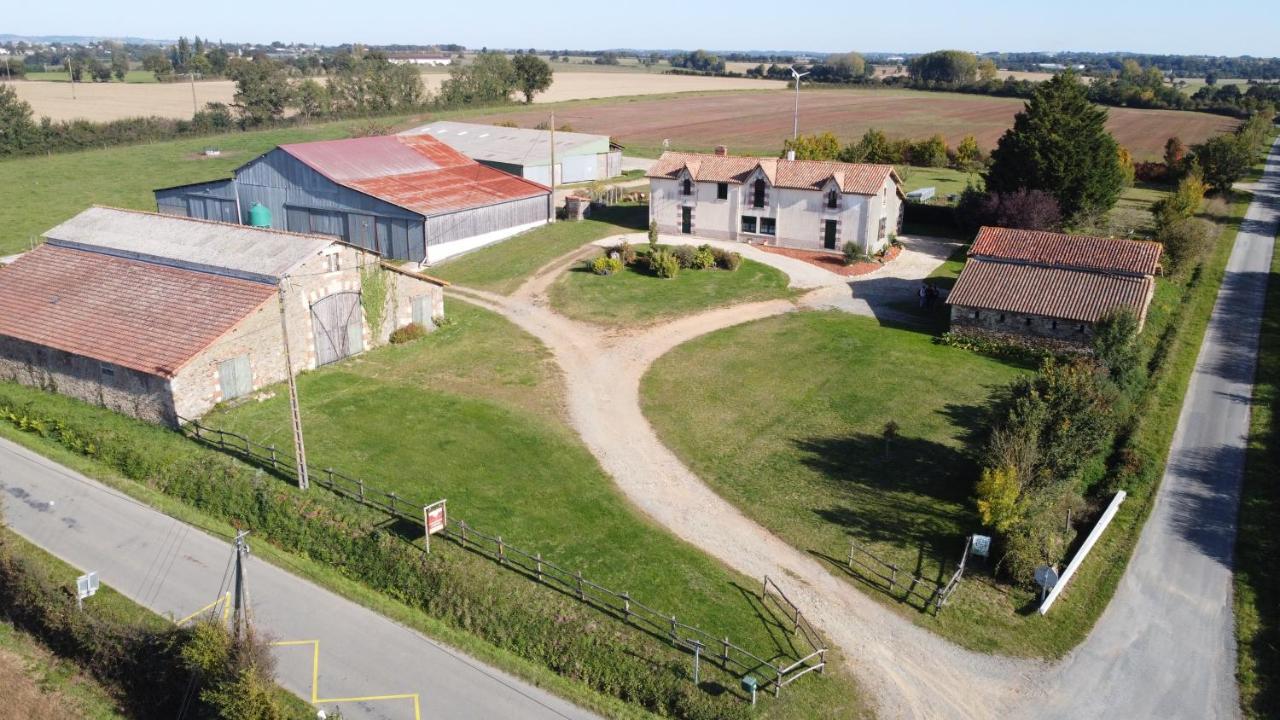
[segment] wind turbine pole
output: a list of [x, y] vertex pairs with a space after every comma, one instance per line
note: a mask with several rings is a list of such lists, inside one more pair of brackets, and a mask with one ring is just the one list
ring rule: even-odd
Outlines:
[[790, 66], [795, 85], [795, 108], [793, 118], [793, 142], [798, 138], [798, 110], [800, 83], [800, 79], [811, 72], [798, 73], [794, 66]]

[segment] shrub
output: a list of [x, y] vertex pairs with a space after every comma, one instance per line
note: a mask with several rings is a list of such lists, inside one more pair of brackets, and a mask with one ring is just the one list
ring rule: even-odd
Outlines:
[[1186, 218], [1174, 222], [1164, 229], [1160, 239], [1173, 272], [1180, 272], [1198, 264], [1210, 247], [1211, 233], [1210, 227], [1205, 221], [1194, 218]]
[[623, 267], [623, 261], [617, 258], [603, 255], [589, 262], [590, 271], [597, 275], [608, 276], [621, 271]]
[[656, 220], [651, 220], [648, 226], [648, 232], [647, 234], [649, 243], [651, 246], [656, 246], [658, 238], [658, 228]]
[[677, 276], [681, 266], [680, 262], [674, 254], [665, 250], [656, 250], [649, 255], [649, 265], [651, 270], [657, 277], [664, 278], [673, 278]]
[[417, 323], [410, 323], [394, 330], [389, 337], [389, 342], [393, 344], [402, 344], [423, 338], [427, 333], [425, 328], [421, 325]]
[[692, 266], [696, 269], [712, 269], [716, 267], [717, 263], [715, 255], [711, 247], [707, 245], [698, 247], [693, 257]]
[[859, 261], [862, 255], [861, 249], [854, 241], [846, 241], [842, 247], [842, 252], [845, 265], [852, 265]]
[[671, 252], [679, 263], [680, 267], [683, 269], [693, 268], [697, 251], [692, 245], [681, 245], [672, 249]]
[[1151, 209], [1158, 235], [1162, 235], [1166, 230], [1179, 221], [1193, 217], [1203, 202], [1206, 190], [1204, 183], [1197, 172], [1188, 172], [1178, 183], [1176, 191], [1154, 203]]
[[1062, 218], [1058, 201], [1045, 191], [1023, 189], [1005, 193], [985, 193], [971, 186], [966, 189], [957, 208], [957, 212], [965, 229], [972, 231], [981, 226], [990, 226], [1038, 230], [1057, 230], [1061, 225]]
[[724, 270], [734, 271], [738, 270], [742, 262], [742, 258], [741, 254], [736, 252], [723, 250], [718, 248], [712, 248], [712, 252], [717, 266]]
[[638, 255], [634, 247], [628, 242], [624, 242], [610, 250], [608, 254], [613, 255], [615, 252], [624, 266], [631, 266], [636, 262]]

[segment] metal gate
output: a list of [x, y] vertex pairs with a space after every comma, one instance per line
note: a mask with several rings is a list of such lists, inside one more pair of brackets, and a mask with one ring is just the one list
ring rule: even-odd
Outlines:
[[312, 304], [311, 311], [317, 359], [317, 365], [325, 365], [363, 351], [361, 296], [359, 292], [347, 291], [330, 295]]

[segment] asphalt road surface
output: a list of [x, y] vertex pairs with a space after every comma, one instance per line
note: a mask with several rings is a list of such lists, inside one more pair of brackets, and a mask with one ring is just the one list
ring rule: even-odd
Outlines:
[[[588, 712], [267, 563], [250, 557], [246, 565], [255, 627], [273, 639], [295, 643], [275, 647], [278, 680], [284, 687], [330, 711], [339, 706], [345, 718], [400, 720], [414, 719], [531, 718], [553, 720], [593, 718]], [[216, 600], [232, 551], [228, 542], [187, 525], [6, 440], [0, 438], [0, 485], [7, 524], [21, 535], [78, 568], [97, 571], [102, 582], [156, 612], [181, 619]], [[313, 694], [313, 669], [317, 680]]]
[[1280, 211], [1280, 141], [1271, 150], [1264, 178], [1258, 185], [1236, 241], [1180, 415], [1161, 488], [1120, 587], [1088, 639], [1051, 673], [1026, 714], [1041, 718], [1184, 718], [1202, 720], [1239, 717], [1232, 597], [1232, 561], [1260, 324]]

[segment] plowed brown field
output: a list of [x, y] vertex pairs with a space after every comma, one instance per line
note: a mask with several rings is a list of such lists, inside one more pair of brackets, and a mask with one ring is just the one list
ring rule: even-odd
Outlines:
[[[791, 134], [795, 94], [777, 90], [645, 99], [637, 98], [595, 102], [556, 110], [556, 124], [567, 123], [576, 131], [607, 134], [633, 151], [653, 152], [668, 138], [671, 149], [707, 149], [725, 143], [733, 153], [776, 153]], [[897, 138], [918, 138], [941, 132], [953, 147], [965, 134], [973, 134], [984, 147], [991, 149], [1024, 104], [1022, 100], [975, 95], [895, 90], [805, 90], [800, 96], [800, 132], [832, 131], [844, 142], [857, 139], [866, 129], [876, 127]], [[1109, 127], [1118, 140], [1140, 160], [1158, 158], [1168, 137], [1177, 135], [1188, 145], [1235, 127], [1237, 122], [1227, 117], [1191, 112], [1110, 108]], [[544, 110], [488, 116], [486, 120], [509, 120], [528, 127], [546, 119]]]

